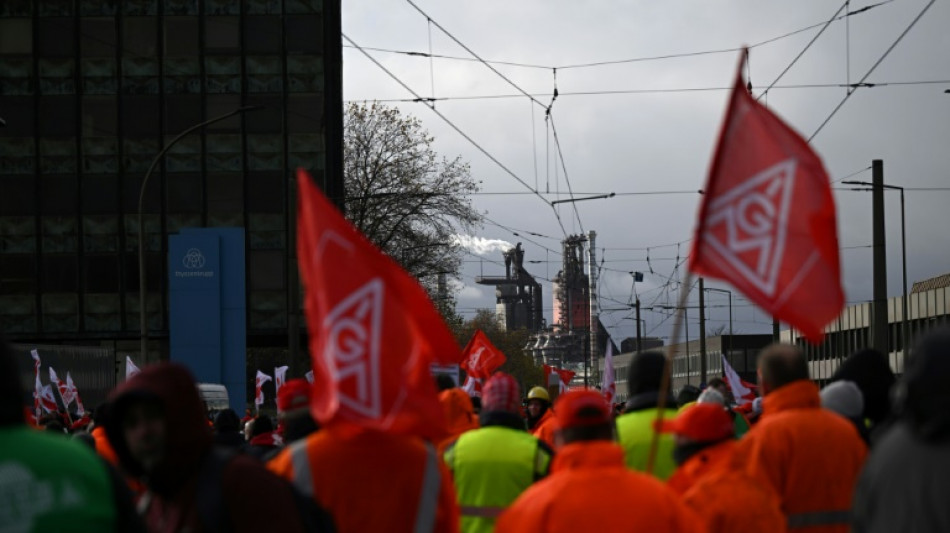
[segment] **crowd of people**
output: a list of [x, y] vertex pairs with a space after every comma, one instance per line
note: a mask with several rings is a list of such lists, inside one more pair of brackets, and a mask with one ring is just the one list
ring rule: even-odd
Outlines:
[[572, 390], [556, 397], [543, 387], [522, 388], [512, 376], [498, 372], [485, 381], [475, 402], [451, 380], [436, 379], [449, 436], [437, 441], [349, 426], [319, 426], [310, 413], [312, 385], [304, 379], [289, 380], [279, 391], [277, 419], [222, 410], [209, 419], [192, 376], [181, 366], [166, 363], [149, 366], [117, 387], [91, 417], [66, 424], [58, 417], [27, 421], [16, 359], [4, 344], [0, 354], [0, 531], [148, 531], [152, 532], [283, 531], [376, 531], [483, 532], [498, 531], [841, 532], [950, 531], [950, 508], [943, 499], [950, 480], [950, 329], [929, 333], [910, 354], [902, 376], [896, 380], [884, 355], [867, 349], [849, 356], [823, 391], [810, 379], [808, 363], [798, 347], [776, 344], [763, 350], [758, 359], [758, 395], [755, 401], [737, 405], [726, 382], [716, 377], [705, 388], [687, 387], [673, 395], [664, 379], [665, 356], [658, 352], [636, 353], [627, 369], [628, 400], [617, 410], [596, 390]]

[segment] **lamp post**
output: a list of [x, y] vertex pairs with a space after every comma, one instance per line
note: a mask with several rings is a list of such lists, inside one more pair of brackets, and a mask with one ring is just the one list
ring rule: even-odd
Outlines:
[[707, 287], [704, 291], [711, 292], [717, 292], [724, 293], [728, 294], [729, 304], [729, 344], [728, 349], [731, 354], [733, 346], [733, 320], [732, 297], [732, 291], [725, 289], [711, 288]]
[[194, 131], [216, 122], [223, 120], [244, 112], [263, 108], [263, 106], [253, 105], [238, 108], [230, 112], [210, 119], [192, 126], [180, 133], [166, 145], [162, 149], [155, 157], [147, 170], [141, 185], [138, 203], [138, 253], [139, 271], [140, 343], [141, 357], [147, 361], [147, 346], [148, 334], [146, 297], [147, 299], [146, 278], [145, 247], [145, 227], [143, 213], [144, 196], [149, 177], [168, 150], [183, 138]]
[[[910, 346], [909, 337], [908, 295], [907, 288], [907, 275], [906, 242], [905, 207], [904, 194], [904, 188], [899, 186], [882, 184], [883, 188], [896, 190], [900, 190], [901, 218], [902, 248], [902, 282], [903, 286], [902, 305], [902, 341], [903, 346], [902, 351], [906, 357], [907, 347]], [[873, 187], [872, 183], [868, 182], [851, 180], [853, 181], [844, 181], [841, 183], [852, 185], [858, 185], [864, 187]], [[855, 190], [866, 191], [871, 189], [852, 189]]]

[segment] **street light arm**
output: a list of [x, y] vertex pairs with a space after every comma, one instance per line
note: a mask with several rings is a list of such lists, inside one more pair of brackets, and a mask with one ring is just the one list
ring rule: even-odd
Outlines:
[[145, 234], [143, 211], [144, 197], [146, 187], [151, 174], [168, 150], [184, 137], [197, 130], [206, 126], [247, 111], [261, 109], [265, 106], [257, 105], [244, 106], [227, 113], [194, 125], [186, 129], [170, 141], [155, 157], [147, 170], [141, 185], [138, 203], [138, 247], [139, 275], [140, 341], [141, 356], [145, 361], [147, 352], [147, 339], [148, 335], [147, 322], [147, 309], [146, 300], [147, 296], [146, 283], [145, 248], [144, 240]]

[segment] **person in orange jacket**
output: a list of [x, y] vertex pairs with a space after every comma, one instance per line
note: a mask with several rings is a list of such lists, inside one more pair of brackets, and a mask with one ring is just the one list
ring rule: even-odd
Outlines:
[[625, 531], [702, 532], [706, 530], [701, 522], [663, 482], [626, 468], [623, 448], [615, 442], [614, 422], [610, 407], [599, 392], [588, 390], [567, 392], [556, 401], [555, 410], [559, 428], [554, 432], [558, 450], [553, 460], [550, 475], [529, 488], [500, 516], [495, 529], [496, 533], [517, 532], [560, 532], [595, 531], [607, 533]]
[[739, 441], [737, 452], [746, 461], [747, 472], [775, 490], [779, 497], [789, 531], [804, 529], [811, 533], [848, 532], [851, 502], [857, 480], [867, 455], [867, 448], [853, 425], [844, 418], [821, 407], [818, 387], [810, 380], [806, 358], [800, 349], [792, 345], [773, 344], [762, 351], [758, 364], [758, 379], [763, 395], [763, 414], [756, 427]]
[[446, 426], [450, 436], [446, 439], [446, 443], [453, 441], [465, 432], [479, 427], [478, 419], [474, 412], [474, 407], [467, 393], [457, 386], [451, 377], [446, 375], [438, 375], [436, 381], [439, 392], [439, 401], [445, 414]]
[[735, 460], [734, 422], [725, 408], [715, 403], [698, 403], [671, 420], [665, 420], [658, 426], [658, 431], [674, 434], [674, 459], [679, 466], [667, 482], [668, 486], [683, 497], [683, 501], [703, 519], [710, 533], [733, 533], [782, 532], [786, 530], [785, 518], [780, 507], [776, 493], [744, 472], [740, 461]]
[[529, 432], [534, 436], [543, 441], [550, 447], [554, 448], [554, 433], [557, 426], [556, 418], [551, 408], [551, 402], [549, 393], [544, 387], [536, 386], [531, 389], [527, 396], [527, 419]]
[[460, 514], [450, 473], [432, 445], [417, 437], [391, 434], [364, 428], [330, 426], [290, 445], [267, 464], [268, 469], [291, 482], [303, 493], [310, 496], [333, 516], [338, 533], [353, 533], [369, 531], [408, 532], [423, 530], [441, 533], [455, 533], [459, 531]]

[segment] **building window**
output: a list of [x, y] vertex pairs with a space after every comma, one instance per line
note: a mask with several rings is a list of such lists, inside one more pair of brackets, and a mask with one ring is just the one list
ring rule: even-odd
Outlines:
[[293, 93], [304, 92], [319, 92], [323, 90], [323, 85], [324, 78], [322, 60], [320, 56], [287, 56], [287, 65], [288, 91]]
[[249, 54], [262, 54], [279, 53], [281, 48], [282, 35], [281, 24], [281, 18], [276, 16], [247, 16], [244, 21], [245, 27], [245, 52]]
[[0, 3], [0, 17], [28, 17], [32, 15], [31, 0], [6, 0], [2, 3]]
[[[200, 174], [190, 173], [168, 173], [166, 177], [167, 191], [167, 209], [169, 213], [201, 213], [203, 208], [202, 179]], [[171, 233], [179, 228], [173, 229], [169, 227], [167, 232]]]
[[204, 0], [205, 4], [205, 15], [236, 15], [240, 14], [240, 2], [235, 0]]
[[[206, 115], [205, 120], [209, 120], [226, 114], [235, 111], [241, 107], [241, 96], [236, 94], [222, 94], [220, 95], [208, 95], [206, 99]], [[240, 112], [230, 117], [208, 125], [206, 129], [210, 132], [240, 132], [242, 116]]]
[[32, 28], [32, 20], [27, 18], [8, 18], [6, 19], [0, 19], [0, 54], [7, 55], [28, 55], [32, 53], [32, 45], [33, 41]]
[[197, 15], [198, 13], [197, 0], [164, 0], [164, 11], [165, 15]]
[[170, 17], [166, 16], [164, 19], [164, 40], [165, 56], [173, 56], [190, 57], [198, 55], [198, 43], [199, 39], [198, 22], [198, 17]]
[[216, 172], [227, 171], [240, 172], [242, 169], [243, 153], [241, 139], [241, 135], [222, 135], [212, 134], [207, 136], [206, 147], [207, 145], [206, 163], [206, 167], [209, 172]]
[[240, 57], [234, 56], [205, 56], [206, 76], [206, 89], [208, 93], [241, 93], [241, 64]]
[[0, 94], [7, 95], [31, 95], [34, 91], [34, 86], [32, 80], [32, 60], [24, 58], [20, 59], [19, 58], [0, 58]]
[[289, 133], [320, 133], [323, 129], [323, 99], [320, 95], [312, 94], [293, 94], [288, 97], [287, 112], [287, 129]]
[[285, 287], [286, 269], [283, 250], [252, 250], [249, 254], [249, 270], [250, 286], [251, 290], [280, 290]]
[[85, 18], [80, 20], [80, 45], [81, 55], [86, 58], [97, 57], [114, 57], [116, 53], [116, 35], [115, 20], [111, 18]]
[[82, 99], [82, 131], [84, 137], [91, 137], [114, 136], [117, 134], [117, 115], [116, 98], [109, 96], [84, 96]]
[[207, 213], [216, 215], [242, 213], [244, 209], [244, 190], [241, 173], [218, 173], [208, 172], [207, 177]]
[[38, 24], [39, 37], [38, 44], [40, 57], [73, 57], [75, 53], [75, 19], [68, 17], [50, 17], [39, 19]]
[[323, 24], [322, 17], [318, 15], [300, 15], [292, 17], [285, 17], [286, 44], [288, 53], [317, 54], [323, 52]]
[[153, 16], [157, 14], [157, 6], [158, 0], [123, 0], [121, 2], [125, 15], [130, 16]]
[[84, 252], [119, 252], [119, 232], [118, 217], [114, 215], [83, 216], [83, 244]]
[[156, 25], [157, 21], [154, 17], [126, 17], [123, 21], [124, 32], [123, 33], [123, 55], [132, 57], [153, 58], [157, 52], [157, 29]]
[[197, 94], [201, 92], [200, 64], [198, 57], [166, 57], [164, 60], [164, 90], [166, 93], [177, 94], [186, 93], [193, 94]]
[[167, 133], [177, 134], [200, 122], [202, 118], [201, 97], [197, 95], [169, 95], [165, 97], [165, 125]]
[[244, 12], [247, 14], [281, 14], [281, 0], [244, 0]]
[[116, 67], [116, 62], [114, 58], [97, 58], [91, 59], [83, 58], [81, 62], [82, 86], [84, 94], [115, 94], [117, 90]]
[[[282, 213], [284, 209], [284, 191], [287, 187], [281, 171], [264, 172], [248, 172], [248, 211], [258, 213]], [[282, 223], [279, 229], [283, 230]]]
[[80, 9], [81, 16], [113, 16], [117, 14], [116, 5], [116, 0], [81, 0]]
[[321, 11], [323, 3], [322, 0], [285, 0], [285, 11], [287, 14], [310, 13], [317, 13]]
[[32, 176], [25, 176], [5, 175], [0, 181], [0, 212], [3, 216], [22, 215], [33, 215], [35, 211], [34, 203], [35, 199], [35, 182]]
[[100, 214], [105, 215], [118, 213], [118, 175], [116, 174], [88, 175], [83, 175], [82, 192], [82, 210], [84, 214]]
[[160, 135], [160, 102], [158, 96], [137, 96], [123, 96], [121, 100], [122, 106], [122, 126], [124, 135], [134, 137], [146, 137]]
[[35, 256], [32, 254], [4, 254], [0, 256], [0, 294], [30, 294], [35, 293], [36, 285]]
[[77, 277], [78, 273], [77, 266], [77, 257], [74, 255], [44, 255], [41, 260], [42, 262], [42, 280], [44, 292], [49, 292], [53, 293], [60, 292], [70, 292], [74, 293], [78, 291]]
[[207, 53], [216, 54], [230, 54], [239, 52], [240, 44], [239, 22], [237, 17], [218, 17], [210, 16], [205, 18], [205, 49]]
[[114, 293], [118, 291], [119, 287], [119, 277], [117, 256], [113, 255], [88, 255], [83, 258], [84, 266], [85, 292], [94, 293]]

